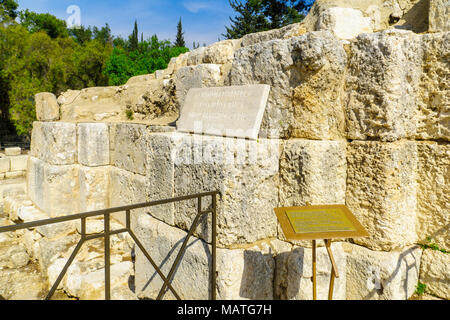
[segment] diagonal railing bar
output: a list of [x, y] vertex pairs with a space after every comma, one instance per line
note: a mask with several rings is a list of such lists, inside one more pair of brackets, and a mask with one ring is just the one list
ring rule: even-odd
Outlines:
[[[201, 211], [201, 204], [202, 206], [201, 198], [199, 198], [198, 201], [198, 212], [190, 229], [187, 236], [186, 237], [172, 266], [167, 277], [168, 281], [172, 281], [172, 278], [186, 250], [187, 245], [190, 239], [193, 234], [199, 223], [200, 218], [205, 214]], [[166, 283], [164, 283], [164, 284], [160, 291], [158, 295], [157, 300], [161, 300], [165, 294], [166, 287]]]
[[[105, 254], [104, 258], [105, 266], [105, 299], [110, 301], [111, 295], [110, 236], [117, 235], [123, 233], [128, 233], [164, 282], [157, 299], [162, 299], [167, 290], [170, 290], [178, 300], [182, 300], [171, 284], [174, 274], [186, 251], [188, 242], [192, 236], [199, 223], [200, 218], [204, 215], [212, 213], [212, 247], [211, 288], [211, 299], [216, 300], [216, 267], [217, 207], [217, 195], [221, 196], [220, 191], [212, 191], [203, 193], [132, 205], [100, 210], [38, 221], [25, 223], [9, 226], [0, 227], [0, 233], [11, 232], [43, 226], [72, 221], [81, 219], [81, 238], [63, 268], [47, 296], [45, 300], [50, 300], [53, 296], [72, 263], [81, 249], [85, 242], [100, 238], [104, 238], [104, 244]], [[161, 270], [131, 229], [131, 211], [137, 209], [145, 208], [159, 205], [184, 201], [198, 198], [198, 205], [197, 214], [187, 236], [186, 237], [175, 261], [169, 272], [169, 276], [165, 277]], [[86, 222], [88, 218], [96, 217], [103, 215], [104, 221], [104, 231], [100, 234], [87, 235], [86, 228]], [[111, 230], [110, 218], [113, 213], [123, 212], [124, 210], [126, 214], [126, 227], [118, 230]], [[212, 196], [212, 209], [204, 211], [202, 211], [202, 198]]]

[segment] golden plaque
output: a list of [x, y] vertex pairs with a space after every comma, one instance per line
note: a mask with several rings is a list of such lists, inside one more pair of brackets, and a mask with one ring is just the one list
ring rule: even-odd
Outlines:
[[328, 206], [316, 206], [300, 207], [280, 208], [274, 209], [287, 240], [314, 240], [325, 239], [346, 238], [365, 237], [369, 234], [345, 205], [330, 205]]
[[324, 240], [327, 251], [332, 265], [332, 268], [329, 291], [329, 300], [333, 299], [334, 282], [335, 278], [339, 278], [338, 270], [333, 255], [331, 248], [331, 239], [340, 238], [346, 238], [367, 237], [369, 234], [345, 205], [325, 205], [321, 206], [294, 207], [286, 208], [280, 208], [274, 209], [286, 239], [291, 240], [312, 240], [313, 294], [313, 300], [317, 299], [316, 255], [316, 250], [317, 240]]

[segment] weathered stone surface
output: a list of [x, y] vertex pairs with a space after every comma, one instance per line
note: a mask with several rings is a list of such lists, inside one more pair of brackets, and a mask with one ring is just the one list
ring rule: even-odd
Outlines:
[[33, 157], [30, 157], [29, 168], [30, 168], [27, 180], [28, 194], [30, 198], [38, 208], [50, 215], [50, 217], [55, 217], [77, 213], [79, 210], [79, 169], [77, 165], [59, 166], [53, 166]]
[[440, 139], [450, 141], [450, 70], [448, 61], [450, 53], [450, 32], [445, 33], [428, 34], [422, 35], [420, 44], [423, 51], [422, 70], [419, 89], [417, 89], [418, 95], [416, 102], [418, 106], [417, 126], [418, 126], [416, 139]]
[[[316, 0], [308, 15], [302, 23], [307, 31], [318, 30], [318, 22], [325, 12], [329, 11], [330, 9], [338, 7], [342, 9], [352, 9], [362, 11], [364, 18], [369, 19], [371, 23], [371, 27], [376, 31], [387, 29], [390, 27], [412, 30], [418, 33], [425, 32], [428, 28], [428, 1], [420, 0], [411, 0], [407, 1], [401, 0]], [[351, 25], [351, 21], [347, 21], [347, 25]]]
[[[192, 135], [184, 135], [176, 154], [175, 173], [175, 196], [189, 195], [201, 192], [219, 190], [222, 194], [222, 199], [218, 203], [218, 245], [225, 246], [241, 243], [250, 243], [277, 235], [277, 222], [273, 210], [278, 204], [278, 193], [273, 191], [277, 189], [278, 179], [280, 144], [280, 140], [268, 140], [250, 141], [238, 139]], [[191, 200], [175, 204], [175, 224], [186, 231], [190, 228], [197, 212], [197, 200]], [[211, 239], [210, 222], [202, 221], [195, 233], [204, 239]], [[202, 207], [207, 208], [211, 200], [205, 199]]]
[[341, 43], [328, 32], [315, 32], [285, 40], [275, 40], [261, 43], [237, 50], [229, 78], [229, 85], [241, 85], [261, 83], [271, 85], [271, 90], [259, 137], [292, 137], [315, 139], [335, 139], [344, 137], [344, 116], [342, 102], [340, 95], [344, 82], [344, 72], [346, 64], [346, 54]]
[[126, 170], [138, 174], [143, 175], [147, 175], [147, 161], [146, 157], [147, 137], [146, 125], [142, 125], [123, 123], [116, 123], [111, 133], [112, 144], [111, 163], [118, 168]]
[[241, 47], [245, 47], [257, 44], [258, 43], [274, 40], [284, 40], [293, 37], [299, 36], [307, 32], [303, 24], [298, 23], [296, 24], [292, 24], [282, 28], [278, 29], [271, 30], [263, 32], [254, 33], [245, 35], [241, 40]]
[[442, 144], [430, 142], [418, 142], [418, 160], [419, 160], [417, 173], [417, 219], [416, 228], [419, 242], [424, 243], [428, 236], [441, 247], [450, 251], [450, 148], [450, 144]]
[[353, 141], [349, 146], [347, 159], [348, 163], [346, 204], [370, 234], [370, 237], [354, 239], [356, 243], [361, 244], [375, 250], [383, 250], [388, 251], [402, 248], [415, 243], [417, 239], [416, 230], [416, 189], [417, 147], [415, 142], [403, 141], [393, 143]]
[[373, 25], [370, 17], [364, 17], [362, 12], [359, 10], [351, 8], [333, 7], [322, 12], [318, 19], [316, 27], [317, 30], [329, 30], [338, 38], [347, 40], [355, 38], [358, 35], [362, 33], [368, 33], [373, 32]]
[[450, 300], [450, 254], [441, 252], [440, 251], [427, 249], [423, 253], [421, 263], [420, 281], [426, 285], [426, 292], [447, 300]]
[[422, 250], [417, 246], [409, 247], [400, 251], [386, 252], [382, 252], [372, 251], [366, 248], [348, 243], [344, 243], [344, 247], [347, 254], [347, 300], [407, 300], [414, 294], [419, 278], [419, 273]]
[[206, 49], [206, 47], [200, 47], [187, 53], [186, 54], [186, 58], [187, 66], [194, 66], [198, 65], [202, 63], [203, 59]]
[[181, 68], [175, 73], [174, 78], [176, 90], [176, 98], [181, 110], [183, 108], [184, 102], [186, 96], [188, 91], [192, 88], [214, 87], [218, 85], [221, 79], [221, 70], [219, 65], [213, 64], [202, 64], [194, 66], [189, 66]]
[[0, 157], [0, 173], [5, 173], [10, 171], [10, 161], [9, 157]]
[[245, 249], [228, 250], [224, 249], [219, 250], [217, 259], [218, 269], [217, 287], [218, 293], [218, 299], [223, 300], [274, 300], [274, 289], [273, 284], [275, 270], [274, 251], [271, 247], [272, 243], [267, 244], [263, 244]]
[[285, 141], [280, 163], [280, 206], [286, 207], [297, 206], [335, 204], [345, 204], [346, 181], [347, 176], [346, 155], [347, 144], [346, 141], [317, 141], [297, 139]]
[[55, 95], [51, 93], [47, 93], [39, 93], [35, 95], [36, 109], [36, 115], [38, 121], [56, 121], [60, 119], [60, 108]]
[[[148, 168], [147, 180], [148, 184], [147, 189], [147, 201], [155, 201], [174, 197], [174, 172], [177, 150], [182, 140], [182, 134], [174, 133], [153, 133], [148, 136], [148, 146], [147, 150]], [[172, 226], [175, 224], [174, 217], [174, 203], [164, 205], [156, 206], [148, 209], [150, 214], [154, 217]]]
[[77, 146], [76, 125], [72, 123], [54, 122], [34, 122], [33, 126], [31, 148], [31, 156], [32, 156], [53, 165], [70, 165], [75, 163], [77, 159]]
[[[143, 176], [129, 172], [125, 170], [119, 169], [112, 167], [109, 172], [110, 176], [109, 179], [109, 197], [110, 201], [109, 205], [111, 208], [129, 205], [142, 203], [146, 202], [146, 196], [145, 192], [146, 188], [146, 178]], [[131, 222], [133, 227], [135, 219], [141, 214], [145, 213], [147, 209], [141, 209], [137, 210], [133, 210]], [[125, 214], [123, 213], [112, 214], [114, 218], [124, 224], [125, 224]]]
[[122, 88], [118, 87], [94, 87], [92, 88], [87, 88], [80, 91], [70, 91], [58, 99], [61, 104], [61, 121], [92, 121], [96, 115], [108, 115], [104, 116], [109, 120], [125, 120], [125, 105], [121, 102]]
[[45, 298], [48, 289], [46, 279], [41, 274], [38, 268], [35, 264], [30, 264], [25, 267], [18, 269], [5, 269], [0, 272], [0, 298], [7, 300], [41, 300]]
[[109, 207], [109, 167], [99, 167], [95, 168], [81, 167], [79, 173], [80, 196], [79, 197], [80, 201], [79, 208], [80, 212], [86, 212], [105, 209]]
[[240, 40], [225, 40], [213, 44], [206, 48], [204, 52], [202, 62], [206, 64], [224, 64], [231, 63], [233, 59], [234, 55], [234, 51], [240, 46]]
[[78, 126], [78, 162], [83, 165], [91, 167], [105, 166], [110, 164], [109, 129], [107, 124], [101, 123], [80, 123]]
[[[278, 273], [277, 285], [282, 285], [279, 289], [279, 297], [284, 300], [313, 300], [312, 271], [312, 249], [298, 247], [294, 247], [292, 251], [283, 253], [285, 256], [283, 260], [278, 257], [277, 269], [285, 269], [284, 273]], [[317, 277], [317, 299], [324, 300], [328, 299], [329, 283], [331, 275], [331, 263], [325, 247], [317, 248], [317, 257], [316, 271]], [[346, 255], [342, 247], [341, 243], [333, 243], [332, 248], [333, 254], [337, 265], [339, 278], [335, 279], [333, 299], [338, 300], [346, 300]]]
[[[26, 171], [27, 169], [28, 159], [28, 155], [21, 155], [23, 156], [18, 156], [10, 157], [10, 166], [11, 164], [10, 170], [13, 171]], [[1, 162], [1, 158], [0, 160]]]
[[430, 0], [429, 17], [429, 32], [445, 32], [450, 31], [450, 6], [447, 0]]
[[[264, 299], [273, 299], [273, 277], [275, 265], [270, 247], [262, 249], [256, 246], [251, 248], [231, 250], [225, 249], [218, 249], [217, 264], [217, 292], [219, 300]], [[174, 276], [172, 284], [174, 288], [183, 299], [206, 300], [210, 298], [211, 247], [198, 238], [191, 238], [187, 246], [187, 250]], [[149, 216], [143, 215], [139, 219], [137, 233], [147, 251], [165, 275], [167, 275], [187, 234], [179, 229], [171, 227]], [[137, 249], [136, 264], [136, 291], [139, 297], [156, 298], [163, 284], [162, 280], [146, 259], [141, 251]], [[173, 295], [169, 290], [165, 296], [166, 299], [174, 299]]]
[[126, 84], [128, 85], [141, 84], [147, 84], [151, 82], [156, 79], [155, 76], [155, 74], [146, 74], [148, 75], [143, 75], [132, 77], [128, 80]]
[[270, 89], [269, 85], [247, 85], [245, 86], [238, 86], [202, 89], [200, 88], [194, 88], [189, 91], [187, 95], [177, 123], [177, 130], [181, 132], [243, 138], [257, 140]]
[[21, 148], [19, 147], [8, 147], [10, 148], [5, 148], [5, 155], [8, 156], [17, 156], [21, 154]]
[[348, 100], [347, 112], [348, 138], [361, 140], [370, 139], [379, 139], [383, 141], [393, 141], [401, 139], [414, 137], [417, 131], [417, 93], [421, 71], [421, 48], [420, 37], [409, 31], [392, 30], [371, 34], [361, 34], [351, 46], [352, 55], [350, 59], [349, 73], [347, 82]]

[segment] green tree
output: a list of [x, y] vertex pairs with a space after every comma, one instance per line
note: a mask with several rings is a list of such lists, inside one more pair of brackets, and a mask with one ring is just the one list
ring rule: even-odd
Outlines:
[[302, 21], [306, 14], [313, 4], [314, 0], [246, 0], [245, 2], [237, 0], [230, 0], [230, 5], [236, 13], [236, 17], [230, 17], [231, 27], [226, 27], [226, 33], [222, 35], [228, 39], [237, 39], [242, 37], [247, 34], [269, 30], [283, 27], [290, 24]]
[[18, 5], [17, 1], [13, 0], [0, 0], [0, 22], [2, 22], [5, 20], [13, 20], [17, 18], [18, 14]]
[[181, 17], [180, 19], [177, 26], [177, 32], [176, 39], [174, 45], [176, 47], [186, 47], [186, 43], [185, 42], [183, 29]]
[[154, 73], [155, 71], [167, 68], [170, 59], [188, 51], [188, 49], [184, 47], [173, 47], [169, 41], [160, 41], [156, 35], [154, 35], [149, 39], [140, 43], [139, 46], [139, 50], [127, 51], [125, 48], [116, 46], [107, 62], [105, 72], [109, 79], [109, 85], [115, 86], [118, 85], [122, 85], [127, 82], [129, 78], [134, 76]]
[[42, 31], [46, 33], [52, 38], [64, 37], [68, 37], [69, 33], [66, 22], [57, 18], [54, 16], [48, 13], [43, 14], [30, 11], [28, 9], [19, 13], [20, 22], [28, 31], [32, 33]]
[[129, 47], [129, 51], [134, 51], [139, 49], [138, 28], [137, 21], [135, 21], [134, 28], [132, 33], [129, 37], [128, 43]]
[[92, 28], [90, 27], [79, 26], [79, 27], [69, 29], [69, 34], [77, 43], [82, 45], [92, 40], [93, 34]]

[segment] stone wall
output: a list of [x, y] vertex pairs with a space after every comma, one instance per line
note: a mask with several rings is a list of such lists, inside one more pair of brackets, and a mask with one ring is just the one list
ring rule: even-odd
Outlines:
[[[125, 86], [69, 91], [57, 98], [46, 94], [36, 98], [38, 121], [34, 123], [27, 179], [27, 207], [52, 217], [215, 190], [221, 191], [222, 197], [218, 204], [218, 298], [223, 299], [312, 299], [310, 242], [285, 240], [273, 210], [277, 207], [328, 204], [346, 204], [368, 231], [370, 237], [332, 242], [341, 277], [335, 283], [335, 299], [410, 299], [419, 281], [427, 284], [427, 293], [443, 299], [450, 299], [450, 278], [448, 274], [450, 178], [449, 72], [449, 31], [440, 18], [449, 11], [438, 1], [384, 1], [318, 1], [304, 23], [217, 43], [174, 58], [166, 70], [130, 79]], [[178, 133], [173, 126], [188, 90], [192, 88], [268, 83], [271, 90], [258, 141]], [[157, 264], [167, 273], [192, 222], [197, 209], [195, 200], [134, 211], [131, 225]], [[209, 295], [209, 272], [211, 264], [211, 219], [204, 219], [195, 231], [187, 252], [173, 279], [173, 286], [184, 299], [207, 299]], [[125, 285], [127, 277], [134, 276], [134, 297], [155, 298], [162, 283], [139, 249], [134, 247], [136, 258], [132, 258], [132, 240], [123, 236], [114, 243], [114, 268], [117, 272], [117, 288]], [[41, 248], [32, 255], [51, 280], [60, 269], [79, 232], [76, 225], [54, 229], [32, 231], [31, 246]], [[99, 243], [88, 247], [64, 283], [64, 290], [71, 295], [83, 298], [101, 298], [101, 287], [94, 285], [101, 257]], [[318, 253], [318, 298], [326, 299], [331, 267], [322, 243]], [[27, 217], [18, 198], [11, 197], [6, 211], [12, 221], [21, 221]], [[92, 221], [92, 232], [101, 230], [102, 222]], [[349, 16], [355, 24], [350, 33], [345, 24]], [[441, 251], [424, 246], [430, 239]], [[123, 215], [115, 215], [117, 224], [124, 223]]]

